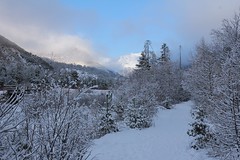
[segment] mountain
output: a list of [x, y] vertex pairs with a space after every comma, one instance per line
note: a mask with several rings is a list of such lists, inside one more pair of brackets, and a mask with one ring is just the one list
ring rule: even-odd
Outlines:
[[13, 42], [0, 35], [0, 60], [6, 61], [11, 64], [11, 63], [18, 62], [23, 63], [20, 65], [39, 65], [46, 69], [52, 69], [54, 68], [41, 58], [26, 51]]
[[[0, 35], [0, 81], [1, 81], [7, 84], [11, 84], [34, 83], [38, 83], [43, 80], [46, 81], [46, 77], [48, 77], [48, 81], [53, 81], [50, 79], [54, 79], [56, 83], [62, 79], [68, 79], [64, 81], [69, 81], [69, 76], [74, 72], [78, 72], [80, 78], [83, 74], [88, 75], [88, 79], [94, 79], [98, 81], [106, 83], [111, 82], [119, 76], [119, 74], [109, 70], [100, 68], [69, 64], [57, 62], [46, 58], [42, 58], [35, 55], [31, 53], [26, 51], [15, 43]], [[66, 76], [65, 78], [62, 76]]]

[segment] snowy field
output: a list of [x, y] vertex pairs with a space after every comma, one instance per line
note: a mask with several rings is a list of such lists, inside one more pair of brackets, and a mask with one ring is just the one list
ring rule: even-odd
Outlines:
[[91, 149], [92, 151], [90, 159], [92, 158], [95, 160], [212, 160], [211, 158], [207, 158], [206, 154], [202, 151], [196, 151], [190, 148], [190, 143], [192, 139], [187, 135], [187, 131], [190, 127], [188, 124], [192, 121], [190, 113], [192, 102], [186, 102], [177, 105], [171, 110], [161, 110], [158, 115], [155, 119], [155, 125], [150, 128], [142, 130], [129, 130], [116, 133], [109, 134], [101, 138], [94, 141], [95, 143]]

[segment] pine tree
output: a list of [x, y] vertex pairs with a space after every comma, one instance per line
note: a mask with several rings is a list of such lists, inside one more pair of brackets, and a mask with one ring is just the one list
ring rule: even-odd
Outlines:
[[155, 51], [150, 50], [151, 46], [151, 42], [150, 40], [146, 40], [144, 45], [144, 49], [141, 53], [141, 56], [138, 61], [140, 63], [136, 65], [138, 69], [146, 70], [150, 70], [150, 68], [151, 68], [157, 64], [156, 56], [154, 52]]
[[163, 43], [162, 47], [161, 45], [161, 57], [159, 59], [160, 63], [169, 62], [170, 60], [170, 52], [169, 48], [166, 43]]
[[102, 136], [109, 133], [113, 132], [117, 132], [118, 130], [117, 125], [116, 127], [115, 121], [113, 117], [112, 113], [114, 109], [113, 107], [114, 107], [112, 103], [112, 93], [108, 93], [106, 96], [106, 100], [104, 104], [105, 105], [100, 107], [102, 107], [102, 111], [101, 116], [99, 127], [100, 127], [99, 130], [99, 136]]
[[138, 69], [145, 70], [150, 70], [151, 67], [149, 63], [149, 60], [144, 53], [143, 51], [141, 54], [141, 58], [140, 56], [138, 62], [140, 63], [136, 65]]
[[151, 108], [147, 108], [140, 102], [141, 100], [133, 98], [132, 102], [130, 103], [128, 107], [126, 119], [125, 120], [127, 125], [131, 128], [136, 128], [141, 129], [150, 127], [152, 124], [152, 118], [153, 114], [151, 112]]

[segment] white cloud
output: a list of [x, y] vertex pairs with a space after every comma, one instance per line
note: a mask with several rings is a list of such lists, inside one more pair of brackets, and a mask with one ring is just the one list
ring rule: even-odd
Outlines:
[[26, 50], [38, 55], [55, 59], [55, 60], [86, 65], [94, 65], [107, 63], [106, 62], [104, 53], [98, 52], [95, 51], [93, 45], [90, 40], [83, 38], [78, 35], [75, 35], [67, 33], [77, 26], [90, 28], [97, 25], [97, 17], [94, 12], [86, 11], [74, 11], [60, 5], [60, 3], [56, 0], [49, 1], [47, 0], [36, 1], [26, 0], [21, 1], [15, 0], [9, 0], [7, 1], [0, 1], [0, 16], [1, 22], [0, 29], [0, 33], [7, 38]]
[[0, 33], [4, 33], [3, 36], [12, 40], [19, 45], [28, 51], [29, 51], [40, 56], [51, 58], [55, 59], [55, 60], [69, 63], [73, 63], [85, 65], [89, 65], [105, 63], [105, 61], [101, 62], [104, 57], [103, 55], [98, 55], [94, 50], [91, 42], [76, 35], [71, 35], [62, 33], [60, 34], [52, 31], [48, 31], [40, 28], [30, 26], [26, 26], [20, 29], [19, 28], [11, 27], [11, 25], [6, 25], [6, 22], [5, 25], [0, 26]]
[[170, 0], [166, 2], [166, 5], [163, 10], [159, 13], [162, 17], [166, 16], [166, 21], [171, 21], [171, 18], [174, 18], [174, 23], [165, 23], [172, 26], [165, 26], [171, 28], [182, 37], [189, 38], [190, 40], [194, 39], [198, 39], [200, 37], [209, 35], [212, 29], [219, 28], [223, 19], [233, 18], [234, 13], [239, 11], [240, 4], [240, 0], [200, 0], [202, 1], [196, 0]]

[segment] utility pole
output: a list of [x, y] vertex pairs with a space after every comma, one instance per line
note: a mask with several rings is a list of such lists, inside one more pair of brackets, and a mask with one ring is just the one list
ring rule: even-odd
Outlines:
[[179, 59], [180, 57], [179, 61], [180, 59], [179, 64], [180, 71], [182, 69], [182, 65], [181, 62], [182, 64], [181, 59], [181, 54], [182, 50], [181, 52], [182, 48], [180, 44], [179, 48], [179, 52], [180, 56]]

